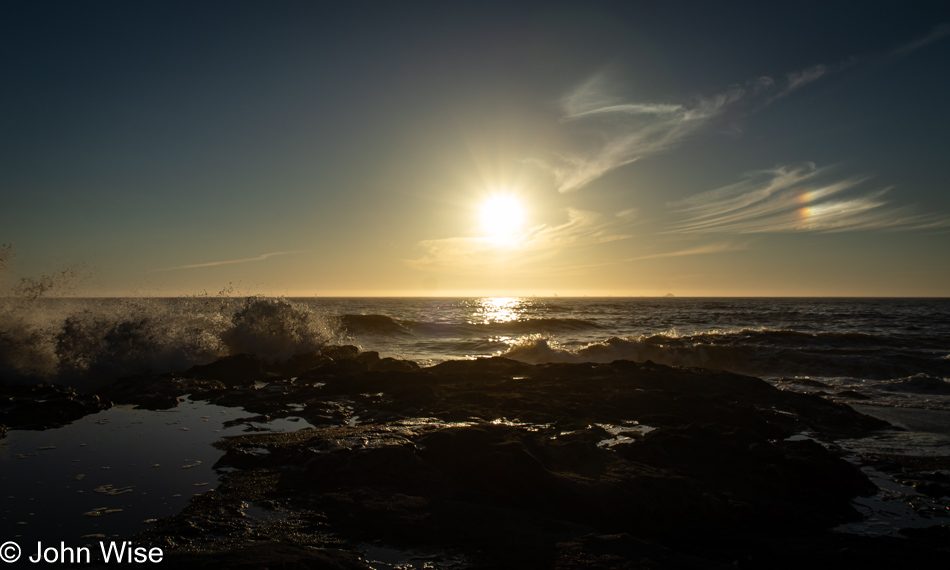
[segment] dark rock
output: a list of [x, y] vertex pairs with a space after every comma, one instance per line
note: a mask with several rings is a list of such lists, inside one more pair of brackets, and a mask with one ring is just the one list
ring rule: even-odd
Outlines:
[[[779, 390], [758, 379], [729, 373], [631, 362], [530, 365], [502, 358], [446, 362], [428, 369], [347, 346], [330, 347], [287, 363], [266, 364], [250, 357], [234, 357], [184, 374], [122, 380], [103, 392], [127, 402], [195, 393], [219, 405], [238, 406], [261, 417], [241, 418], [240, 423], [297, 415], [320, 427], [291, 433], [256, 433], [222, 439], [216, 445], [226, 453], [214, 467], [223, 471], [217, 492], [200, 495], [179, 515], [165, 519], [135, 538], [137, 544], [167, 545], [170, 559], [197, 567], [215, 565], [338, 567], [362, 563], [351, 550], [368, 543], [461, 556], [466, 568], [603, 568], [804, 567], [858, 560], [895, 562], [914, 540], [914, 561], [945, 554], [946, 547], [916, 539], [872, 542], [838, 536], [829, 529], [856, 516], [851, 500], [877, 491], [863, 473], [820, 442], [787, 438], [806, 431], [818, 439], [862, 436], [887, 424], [815, 395]], [[242, 512], [251, 503], [279, 510], [278, 522], [252, 524]]]
[[315, 369], [309, 371], [301, 375], [298, 379], [303, 382], [314, 381], [321, 381], [328, 377], [349, 376], [369, 371], [369, 366], [365, 359], [361, 359], [355, 358], [349, 358], [333, 360]]
[[678, 553], [671, 549], [655, 543], [636, 538], [626, 533], [606, 535], [591, 534], [574, 540], [558, 544], [558, 557], [556, 567], [561, 570], [585, 570], [593, 568], [608, 568], [617, 570], [666, 569], [696, 569], [709, 567], [700, 560]]
[[[861, 472], [813, 441], [770, 441], [753, 431], [714, 424], [692, 424], [655, 430], [631, 443], [601, 444], [613, 434], [597, 425], [567, 433], [544, 427], [482, 423], [459, 426], [404, 422], [232, 437], [216, 444], [227, 452], [215, 468], [236, 467], [212, 499], [195, 503], [181, 516], [195, 520], [208, 520], [212, 513], [246, 501], [278, 500], [286, 511], [302, 518], [324, 517], [336, 536], [358, 543], [379, 540], [420, 549], [449, 549], [465, 552], [475, 567], [597, 567], [712, 567], [744, 557], [745, 563], [769, 560], [770, 552], [750, 546], [765, 538], [794, 532], [800, 542], [803, 529], [827, 529], [852, 515], [849, 499], [875, 490]], [[181, 518], [172, 518], [139, 537], [142, 541], [157, 543], [180, 534]], [[269, 529], [269, 540], [295, 546], [299, 531]], [[677, 540], [681, 536], [701, 537], [694, 546]], [[211, 540], [206, 531], [189, 540]], [[251, 542], [237, 540], [234, 548], [246, 548]], [[230, 531], [232, 538], [248, 533], [239, 529]], [[820, 551], [809, 560], [821, 560]]]
[[904, 528], [899, 531], [901, 535], [926, 541], [939, 543], [945, 546], [950, 543], [950, 525], [944, 524], [920, 528]]
[[184, 372], [182, 376], [200, 379], [207, 379], [220, 381], [228, 388], [251, 385], [255, 382], [265, 380], [268, 376], [264, 369], [264, 363], [256, 357], [246, 354], [240, 354], [223, 358], [211, 364], [195, 366]]
[[889, 454], [877, 453], [870, 457], [875, 460], [879, 468], [889, 472], [924, 471], [945, 470], [950, 471], [950, 456], [917, 456], [898, 454]]
[[333, 360], [320, 352], [315, 352], [311, 353], [297, 354], [284, 361], [264, 366], [268, 372], [275, 375], [288, 378], [300, 375], [308, 371], [326, 364]]
[[376, 364], [380, 361], [379, 357], [378, 352], [372, 351], [366, 351], [358, 354], [354, 359], [359, 362], [364, 363], [366, 366], [367, 370], [372, 368]]
[[358, 356], [360, 352], [358, 347], [350, 345], [329, 345], [321, 348], [320, 354], [334, 360], [341, 360], [354, 358]]
[[287, 570], [296, 569], [319, 570], [369, 570], [368, 566], [362, 563], [358, 554], [338, 549], [324, 549], [278, 542], [263, 542], [240, 547], [232, 550], [192, 552], [173, 552], [163, 561], [176, 568], [195, 569], [214, 569], [225, 568], [237, 570], [257, 570], [264, 569]]
[[248, 423], [253, 422], [261, 423], [265, 423], [271, 419], [271, 418], [265, 415], [257, 415], [259, 416], [237, 418], [223, 422], [222, 426], [226, 428]]
[[914, 484], [914, 489], [918, 492], [933, 498], [938, 499], [946, 496], [950, 496], [950, 485], [942, 484], [930, 481], [924, 481]]
[[434, 374], [458, 374], [475, 375], [482, 374], [505, 375], [521, 375], [526, 374], [534, 368], [532, 366], [521, 362], [501, 357], [481, 358], [473, 360], [465, 360], [445, 361], [427, 369]]
[[0, 385], [0, 425], [16, 429], [46, 429], [67, 424], [86, 415], [109, 408], [112, 404], [109, 400], [93, 394], [82, 394], [73, 388], [52, 384], [43, 383], [29, 386], [21, 385]]
[[176, 407], [184, 395], [191, 395], [195, 400], [224, 392], [226, 388], [224, 383], [218, 380], [213, 380], [178, 376], [169, 374], [152, 377], [148, 376], [136, 376], [124, 377], [101, 389], [98, 393], [101, 397], [106, 398], [117, 404], [131, 404], [144, 409], [158, 410]]
[[162, 410], [174, 408], [184, 399], [182, 398], [170, 395], [156, 394], [146, 394], [135, 398], [136, 409]]
[[391, 372], [395, 371], [402, 372], [410, 372], [420, 370], [420, 367], [415, 362], [406, 360], [400, 360], [388, 357], [386, 357], [371, 365], [370, 370], [378, 372]]

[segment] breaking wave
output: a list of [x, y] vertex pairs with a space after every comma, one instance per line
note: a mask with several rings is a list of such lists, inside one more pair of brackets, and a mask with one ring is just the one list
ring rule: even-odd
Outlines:
[[680, 336], [674, 332], [634, 337], [613, 337], [574, 348], [562, 346], [555, 340], [540, 334], [526, 335], [513, 344], [502, 356], [533, 364], [564, 362], [593, 362], [608, 363], [616, 360], [647, 361], [673, 366], [710, 368], [763, 377], [802, 376], [842, 376], [875, 379], [889, 379], [922, 373], [943, 376], [950, 376], [950, 363], [928, 356], [925, 352], [890, 346], [885, 339], [862, 333], [823, 333], [811, 334], [803, 332], [741, 329], [727, 332], [714, 331]]
[[271, 361], [285, 359], [295, 354], [315, 351], [338, 336], [336, 323], [304, 306], [282, 299], [253, 297], [242, 299], [48, 300], [42, 301], [9, 300], [0, 308], [0, 379], [16, 382], [53, 381], [91, 390], [122, 376], [178, 371], [234, 354], [249, 354]]
[[921, 394], [946, 395], [950, 395], [950, 379], [931, 376], [923, 373], [919, 373], [912, 376], [895, 380], [878, 386], [878, 388], [891, 392], [897, 392]]
[[326, 343], [345, 343], [427, 365], [453, 359], [501, 355], [529, 363], [634, 361], [725, 370], [775, 380], [794, 377], [846, 379], [834, 384], [860, 391], [884, 383], [875, 393], [901, 397], [945, 398], [950, 370], [947, 339], [950, 305], [943, 300], [678, 300], [674, 303], [633, 299], [607, 300], [558, 299], [556, 304], [529, 299], [511, 311], [512, 320], [480, 320], [487, 315], [476, 300], [385, 299], [365, 300], [208, 297], [161, 299], [80, 299], [19, 297], [0, 298], [0, 381], [27, 382], [51, 381], [85, 387], [102, 385], [122, 376], [180, 371], [234, 354], [249, 354], [272, 361], [320, 349]]

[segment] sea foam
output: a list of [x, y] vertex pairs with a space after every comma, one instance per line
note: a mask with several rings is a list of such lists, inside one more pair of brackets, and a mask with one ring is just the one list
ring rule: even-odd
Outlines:
[[141, 299], [7, 299], [0, 310], [0, 377], [13, 382], [58, 382], [86, 389], [94, 389], [123, 376], [178, 371], [234, 354], [250, 354], [269, 361], [286, 359], [295, 354], [315, 351], [338, 336], [339, 323], [302, 305], [280, 298], [249, 297], [244, 299], [222, 298]]

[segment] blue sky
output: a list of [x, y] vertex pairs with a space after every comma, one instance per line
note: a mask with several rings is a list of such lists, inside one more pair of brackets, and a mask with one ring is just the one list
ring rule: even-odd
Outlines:
[[[232, 289], [247, 294], [306, 295], [610, 294], [624, 295], [950, 295], [950, 196], [944, 174], [950, 126], [950, 9], [922, 4], [843, 2], [760, 3], [650, 2], [361, 3], [257, 2], [15, 2], [5, 4], [0, 24], [2, 103], [0, 114], [0, 243], [9, 245], [0, 285], [7, 292], [45, 276], [57, 276], [56, 292], [79, 295], [188, 295]], [[514, 198], [520, 214], [500, 239], [481, 224], [485, 202], [498, 193]]]

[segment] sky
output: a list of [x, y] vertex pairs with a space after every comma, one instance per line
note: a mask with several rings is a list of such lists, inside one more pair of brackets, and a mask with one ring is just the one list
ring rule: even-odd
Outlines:
[[600, 295], [639, 296], [950, 296], [950, 188], [946, 173], [950, 148], [950, 6], [940, 3], [792, 2], [173, 2], [30, 2], [4, 2], [0, 19], [0, 294], [155, 296], [235, 294], [301, 296]]

